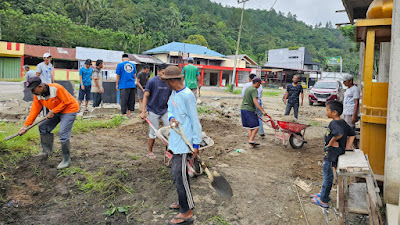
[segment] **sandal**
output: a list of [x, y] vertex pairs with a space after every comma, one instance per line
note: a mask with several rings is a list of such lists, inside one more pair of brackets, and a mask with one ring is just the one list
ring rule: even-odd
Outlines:
[[178, 210], [179, 210], [180, 206], [179, 207], [179, 203], [175, 202], [173, 204], [172, 202], [169, 206], [169, 209]]
[[249, 142], [249, 144], [256, 146], [261, 145], [259, 143], [253, 142]]
[[322, 202], [320, 198], [319, 197], [315, 197], [311, 199], [311, 203], [312, 203], [319, 206], [323, 208], [329, 208], [329, 207], [328, 203], [326, 203]]
[[178, 217], [174, 217], [174, 219], [183, 220], [182, 222], [178, 223], [173, 223], [170, 221], [167, 223], [170, 225], [185, 225], [192, 224], [194, 222], [194, 218], [192, 217], [188, 218]]
[[152, 159], [156, 158], [156, 155], [153, 153], [149, 153], [145, 155], [147, 156], [145, 157]]
[[[320, 193], [316, 193], [318, 194], [310, 195], [310, 198], [312, 198], [316, 197], [321, 198], [321, 194]], [[331, 199], [328, 195], [328, 203]]]
[[255, 149], [257, 146], [251, 143], [249, 143], [249, 149]]

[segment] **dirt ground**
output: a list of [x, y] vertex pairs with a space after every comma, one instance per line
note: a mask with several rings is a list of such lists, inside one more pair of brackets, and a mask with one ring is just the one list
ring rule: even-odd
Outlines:
[[[15, 168], [8, 168], [5, 172], [6, 179], [0, 179], [0, 196], [6, 201], [0, 201], [0, 224], [164, 224], [177, 213], [168, 209], [168, 205], [177, 199], [169, 168], [163, 165], [163, 154], [165, 147], [157, 140], [155, 147], [156, 159], [149, 159], [145, 157], [147, 146], [148, 126], [135, 115], [133, 119], [114, 129], [101, 129], [71, 137], [72, 164], [69, 170], [63, 172], [57, 171], [56, 167], [62, 156], [59, 152], [49, 159], [30, 157], [23, 159]], [[325, 107], [304, 105], [300, 110], [300, 122], [313, 125], [308, 128], [305, 136], [308, 142], [303, 148], [297, 150], [274, 143], [274, 130], [265, 126], [266, 138], [257, 135], [256, 140], [262, 144], [254, 151], [247, 148], [245, 132], [240, 123], [239, 110], [241, 100], [238, 96], [212, 91], [202, 91], [201, 106], [206, 106], [211, 112], [200, 114], [203, 130], [215, 141], [215, 145], [203, 151], [202, 156], [209, 164], [212, 170], [216, 170], [230, 182], [234, 195], [230, 200], [218, 196], [208, 185], [208, 178], [204, 175], [190, 180], [196, 206], [195, 211], [195, 224], [306, 224], [293, 182], [298, 177], [311, 186], [312, 190], [309, 194], [299, 188], [298, 190], [309, 224], [326, 224], [322, 210], [318, 207], [310, 203], [309, 195], [320, 191], [322, 180], [322, 140], [328, 121], [325, 117]], [[280, 97], [263, 97], [263, 103], [266, 110], [273, 118], [280, 119], [285, 109]], [[129, 213], [118, 212], [111, 216], [103, 215], [111, 203], [116, 207], [128, 205]], [[103, 184], [112, 179], [111, 184], [102, 192], [88, 191], [96, 189], [90, 185]], [[329, 210], [330, 224], [336, 224], [333, 210]], [[12, 200], [18, 201], [18, 207], [10, 207], [6, 204]], [[334, 186], [331, 197], [336, 205], [336, 186]], [[246, 149], [245, 153], [238, 153], [235, 149]], [[221, 106], [228, 111], [221, 116]], [[55, 148], [59, 150], [60, 144], [56, 143]]]

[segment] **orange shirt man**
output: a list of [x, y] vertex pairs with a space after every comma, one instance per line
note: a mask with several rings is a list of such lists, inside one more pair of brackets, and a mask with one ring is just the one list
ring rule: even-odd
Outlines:
[[34, 95], [32, 106], [28, 117], [25, 122], [23, 127], [19, 131], [20, 136], [25, 133], [28, 126], [32, 125], [42, 109], [43, 106], [50, 110], [46, 117], [47, 119], [39, 125], [39, 129], [41, 140], [42, 152], [38, 155], [47, 155], [53, 153], [53, 146], [54, 136], [52, 131], [60, 122], [60, 129], [59, 134], [63, 156], [63, 160], [56, 168], [60, 169], [68, 167], [70, 163], [70, 138], [72, 127], [79, 109], [79, 105], [76, 99], [62, 86], [56, 83], [46, 84], [42, 83], [40, 77], [33, 77], [28, 79], [25, 92], [31, 91]]

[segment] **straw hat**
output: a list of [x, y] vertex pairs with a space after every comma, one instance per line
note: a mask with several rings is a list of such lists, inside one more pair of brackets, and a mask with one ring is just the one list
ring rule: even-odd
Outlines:
[[175, 66], [168, 66], [165, 70], [165, 72], [163, 76], [160, 77], [163, 79], [174, 79], [181, 78], [184, 76], [181, 73], [181, 71], [179, 67]]

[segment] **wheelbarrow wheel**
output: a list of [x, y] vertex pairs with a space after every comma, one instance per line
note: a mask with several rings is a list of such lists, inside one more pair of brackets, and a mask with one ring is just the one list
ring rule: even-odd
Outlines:
[[302, 134], [298, 133], [295, 135], [299, 136], [300, 139], [303, 139], [301, 140], [300, 140], [293, 134], [291, 134], [289, 140], [290, 144], [293, 149], [298, 149], [302, 148], [305, 142], [304, 142]]

